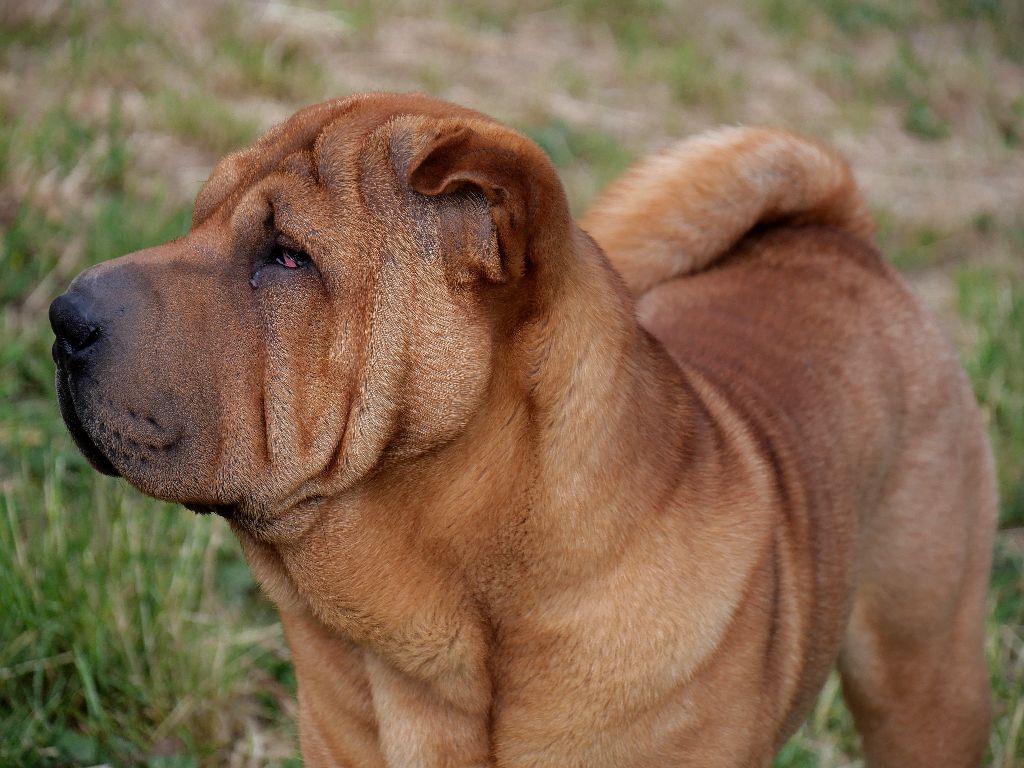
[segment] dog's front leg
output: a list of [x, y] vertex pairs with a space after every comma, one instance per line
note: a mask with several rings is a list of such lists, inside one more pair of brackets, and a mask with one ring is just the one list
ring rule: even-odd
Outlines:
[[397, 768], [480, 768], [491, 765], [487, 712], [470, 711], [441, 696], [435, 688], [402, 672], [380, 657], [366, 652], [366, 667], [379, 729], [381, 747], [388, 765]]
[[[486, 661], [489, 650], [487, 626], [459, 580], [451, 578], [411, 551], [397, 549], [401, 539], [375, 538], [373, 546], [361, 546], [355, 537], [333, 537], [332, 547], [278, 548], [259, 541], [240, 530], [239, 536], [253, 572], [281, 611], [299, 682], [304, 759], [322, 752], [344, 766], [354, 738], [360, 745], [374, 740], [362, 737], [367, 719], [363, 698], [369, 699], [376, 740], [389, 768], [465, 768], [489, 765], [488, 725], [492, 691]], [[365, 757], [357, 765], [380, 764]], [[359, 755], [373, 752], [359, 747]]]

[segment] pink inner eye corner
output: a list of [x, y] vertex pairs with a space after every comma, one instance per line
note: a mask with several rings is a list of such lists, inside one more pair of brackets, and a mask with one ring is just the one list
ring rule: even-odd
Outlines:
[[297, 268], [298, 264], [293, 257], [290, 252], [284, 250], [283, 255], [283, 265], [288, 268], [292, 269]]

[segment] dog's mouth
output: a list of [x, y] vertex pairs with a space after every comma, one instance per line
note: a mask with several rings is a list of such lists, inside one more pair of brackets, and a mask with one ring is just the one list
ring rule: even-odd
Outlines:
[[183, 505], [189, 510], [201, 515], [207, 515], [214, 514], [229, 520], [235, 519], [238, 509], [238, 505], [228, 504], [203, 504], [183, 502]]
[[[90, 435], [84, 425], [75, 402], [74, 385], [66, 356], [66, 351], [54, 344], [53, 355], [56, 366], [55, 383], [60, 412], [76, 446], [93, 468], [103, 474], [116, 477], [122, 476]], [[233, 504], [201, 503], [182, 502], [185, 507], [199, 514], [215, 514], [230, 520], [236, 516], [238, 506]], [[166, 450], [174, 445], [175, 440], [159, 448]]]
[[56, 368], [55, 382], [60, 412], [76, 446], [93, 468], [102, 473], [111, 476], [119, 476], [120, 474], [91, 438], [82, 423], [75, 406], [70, 375], [61, 359], [60, 350], [55, 342], [53, 352]]

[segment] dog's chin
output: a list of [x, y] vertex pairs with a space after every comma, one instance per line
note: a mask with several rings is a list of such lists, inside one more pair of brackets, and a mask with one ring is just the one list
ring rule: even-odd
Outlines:
[[58, 365], [56, 373], [56, 387], [60, 412], [76, 446], [93, 468], [103, 474], [111, 476], [121, 476], [118, 471], [111, 462], [102, 452], [89, 435], [77, 413], [71, 393], [70, 384], [67, 373]]
[[[58, 359], [56, 373], [56, 388], [59, 407], [64, 422], [76, 446], [93, 468], [105, 475], [116, 477], [124, 477], [89, 434], [78, 412], [72, 394], [72, 386], [68, 372]], [[189, 502], [180, 502], [188, 509], [202, 515], [215, 514], [229, 520], [234, 520], [238, 513], [238, 505], [232, 504]], [[168, 501], [181, 501], [157, 492], [152, 488], [140, 487], [142, 491]], [[136, 484], [129, 476], [129, 481]]]

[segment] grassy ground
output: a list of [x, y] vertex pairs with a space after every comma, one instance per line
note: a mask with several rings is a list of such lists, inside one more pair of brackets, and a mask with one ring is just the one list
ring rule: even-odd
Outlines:
[[[359, 90], [422, 90], [478, 107], [528, 131], [559, 164], [577, 211], [634, 157], [718, 122], [783, 125], [823, 138], [848, 154], [880, 219], [882, 246], [946, 322], [987, 410], [999, 457], [1004, 509], [992, 589], [988, 650], [997, 700], [989, 763], [1004, 768], [1024, 763], [1024, 101], [1024, 6], [1012, 0], [938, 0], [899, 4], [873, 0], [757, 0], [711, 4], [654, 0], [442, 4], [402, 0], [396, 3], [168, 2], [9, 0], [0, 6], [0, 581], [0, 765], [295, 765], [293, 677], [275, 616], [259, 597], [225, 524], [154, 502], [87, 469], [59, 423], [53, 392], [45, 306], [83, 266], [183, 233], [191, 201], [215, 159], [306, 103]], [[858, 765], [856, 738], [833, 679], [810, 719], [777, 760], [777, 767]]]

